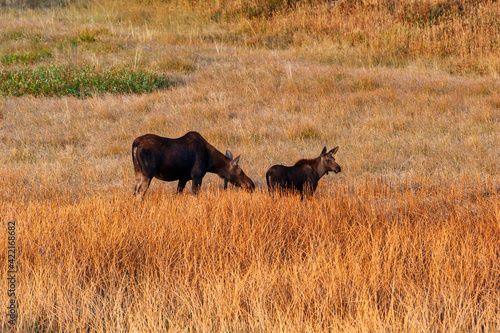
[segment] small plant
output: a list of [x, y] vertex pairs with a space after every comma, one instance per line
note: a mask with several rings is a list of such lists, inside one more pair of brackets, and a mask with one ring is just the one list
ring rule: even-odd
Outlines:
[[76, 46], [80, 44], [92, 44], [97, 42], [98, 41], [98, 37], [103, 33], [99, 30], [89, 29], [84, 29], [78, 33], [78, 35], [68, 39], [69, 43], [74, 46]]
[[81, 97], [91, 96], [95, 93], [140, 93], [151, 92], [158, 89], [167, 88], [172, 84], [172, 80], [164, 76], [140, 70], [138, 71], [132, 71], [123, 67], [116, 67], [104, 69], [99, 69], [94, 66], [87, 66], [79, 67], [67, 65], [66, 66], [54, 65], [53, 66], [41, 67], [33, 70], [29, 69], [4, 70], [0, 71], [0, 94], [14, 96], [30, 95], [37, 96], [58, 96], [69, 95]]
[[85, 29], [79, 34], [78, 39], [79, 41], [84, 42], [91, 43], [96, 42], [99, 32], [97, 31]]

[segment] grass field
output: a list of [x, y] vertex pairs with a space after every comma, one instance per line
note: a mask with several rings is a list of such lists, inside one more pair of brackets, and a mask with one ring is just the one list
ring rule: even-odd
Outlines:
[[[8, 244], [8, 221], [15, 221], [17, 322], [12, 326], [4, 314], [0, 321], [1, 331], [32, 332], [209, 332], [218, 331], [255, 332], [495, 332], [500, 330], [500, 49], [499, 1], [415, 1], [410, 3], [385, 1], [228, 1], [209, 2], [177, 1], [28, 1], [0, 7], [0, 71], [39, 94], [0, 92], [0, 244]], [[198, 131], [219, 150], [242, 154], [240, 165], [258, 187], [254, 193], [222, 188], [222, 182], [216, 175], [205, 176], [200, 195], [175, 195], [176, 184], [154, 180], [143, 202], [133, 198], [134, 177], [130, 152], [133, 138], [149, 132], [175, 138], [191, 130]], [[317, 157], [322, 149], [340, 145], [336, 158], [343, 172], [323, 178], [314, 198], [302, 201], [297, 196], [268, 197], [264, 174], [272, 164], [293, 164], [297, 159]], [[9, 303], [7, 245], [0, 252], [1, 282], [0, 304], [6, 310]], [[34, 79], [30, 75], [41, 68], [66, 69], [65, 75]], [[111, 82], [136, 89], [134, 94], [113, 91]], [[65, 89], [78, 76], [81, 90]]]

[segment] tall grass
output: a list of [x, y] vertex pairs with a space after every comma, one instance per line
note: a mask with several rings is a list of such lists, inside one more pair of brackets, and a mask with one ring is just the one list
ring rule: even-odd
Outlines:
[[[474, 186], [456, 184], [435, 184], [426, 179], [415, 179], [403, 187], [369, 177], [362, 183], [336, 183], [332, 195], [323, 185], [315, 199], [302, 202], [298, 197], [271, 198], [265, 193], [223, 192], [212, 186], [198, 197], [153, 191], [145, 202], [137, 202], [120, 191], [99, 192], [74, 198], [64, 190], [58, 195], [34, 198], [15, 196], [2, 201], [3, 219], [17, 219], [18, 239], [18, 275], [19, 315], [17, 331], [163, 331], [167, 330], [232, 331], [493, 331], [499, 330], [500, 200], [491, 183], [478, 182]], [[2, 329], [7, 327], [3, 318]]]
[[[499, 72], [500, 44], [500, 24], [499, 20], [500, 6], [496, 1], [452, 1], [424, 0], [411, 2], [378, 0], [370, 1], [326, 1], [322, 0], [304, 1], [262, 1], [258, 0], [202, 2], [181, 1], [174, 4], [163, 1], [143, 3], [135, 9], [130, 7], [130, 20], [135, 19], [140, 12], [146, 18], [147, 25], [163, 25], [164, 18], [176, 15], [186, 20], [199, 22], [179, 36], [178, 29], [176, 38], [189, 39], [194, 35], [202, 39], [260, 48], [279, 49], [298, 48], [303, 56], [312, 50], [315, 59], [320, 55], [328, 62], [367, 67], [378, 66], [406, 67], [413, 66], [432, 68], [438, 66], [448, 72], [464, 74], [469, 73], [490, 74]], [[173, 29], [183, 25], [182, 21], [175, 21]], [[211, 26], [216, 29], [206, 29]]]
[[[397, 68], [412, 67], [427, 69], [438, 68], [452, 74], [498, 74], [500, 66], [500, 20], [500, 4], [495, 1], [459, 1], [421, 0], [412, 2], [379, 0], [367, 1], [263, 1], [257, 0], [211, 2], [175, 1], [103, 1], [69, 2], [55, 11], [51, 9], [21, 10], [14, 6], [4, 11], [5, 15], [15, 12], [22, 16], [31, 15], [45, 23], [34, 27], [43, 38], [43, 43], [56, 59], [69, 61], [76, 57], [95, 63], [130, 63], [131, 58], [145, 69], [156, 68], [171, 51], [164, 45], [191, 45], [210, 43], [258, 48], [294, 50], [294, 56], [316, 61], [360, 67], [388, 66]], [[0, 51], [5, 57], [13, 52], [24, 53], [31, 50], [27, 41], [7, 39], [0, 47]], [[17, 29], [15, 24], [8, 24], [4, 36], [10, 36], [26, 29]], [[68, 30], [73, 36], [61, 33]]]

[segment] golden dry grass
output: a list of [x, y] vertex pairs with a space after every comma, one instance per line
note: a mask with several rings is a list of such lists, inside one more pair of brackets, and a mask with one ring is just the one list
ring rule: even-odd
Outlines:
[[[202, 10], [188, 2], [170, 3], [118, 2], [104, 1], [81, 7], [22, 10], [7, 8], [0, 11], [1, 51], [34, 49], [40, 43], [53, 49], [52, 57], [26, 67], [49, 63], [90, 63], [101, 66], [118, 63], [166, 72], [178, 82], [174, 88], [143, 95], [101, 95], [90, 98], [0, 98], [0, 180], [1, 244], [7, 244], [6, 221], [17, 221], [17, 298], [19, 305], [16, 332], [124, 331], [139, 332], [179, 331], [414, 332], [457, 331], [494, 332], [500, 330], [500, 84], [495, 73], [496, 59], [483, 76], [449, 74], [463, 71], [454, 64], [453, 56], [431, 59], [432, 69], [424, 56], [404, 65], [367, 63], [363, 48], [311, 37], [308, 43], [291, 43], [285, 48], [261, 47], [237, 29], [239, 25], [254, 28], [256, 41], [281, 34], [279, 26], [306, 7], [267, 19], [276, 21], [263, 31], [263, 21], [236, 18], [225, 23], [210, 21]], [[258, 186], [257, 192], [223, 191], [221, 181], [214, 175], [206, 176], [200, 196], [174, 195], [176, 184], [154, 181], [143, 203], [131, 197], [134, 181], [130, 151], [134, 137], [149, 132], [176, 138], [190, 130], [198, 131], [219, 150], [242, 154], [241, 165]], [[316, 156], [324, 146], [341, 145], [337, 157], [343, 173], [326, 176], [311, 201], [294, 197], [270, 198], [265, 191], [264, 174], [275, 163], [291, 164], [299, 158]], [[0, 250], [2, 286], [6, 283], [6, 250]], [[0, 305], [9, 302], [6, 292], [0, 292]], [[7, 318], [2, 316], [1, 331], [8, 330]], [[476, 61], [494, 58], [495, 49]], [[357, 13], [350, 24], [363, 22]], [[493, 29], [481, 37], [495, 38]], [[483, 3], [491, 9], [499, 3]]]
[[174, 331], [468, 331], [497, 331], [499, 321], [499, 269], [500, 205], [497, 194], [484, 190], [492, 185], [481, 183], [474, 186], [443, 185], [422, 178], [410, 187], [374, 180], [354, 184], [337, 184], [332, 193], [324, 187], [313, 200], [300, 201], [298, 197], [271, 198], [265, 193], [224, 192], [217, 188], [206, 189], [199, 197], [188, 195], [177, 196], [157, 189], [143, 203], [137, 203], [120, 189], [77, 196], [64, 191], [44, 197], [27, 197], [13, 194], [9, 200], [2, 200], [2, 212], [18, 221], [19, 274], [18, 279], [19, 310], [18, 331], [163, 331], [168, 328]]

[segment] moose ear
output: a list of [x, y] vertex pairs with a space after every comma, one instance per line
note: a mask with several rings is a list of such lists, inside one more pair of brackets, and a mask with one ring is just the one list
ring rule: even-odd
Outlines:
[[328, 154], [332, 155], [332, 156], [336, 154], [339, 148], [339, 146], [336, 146], [336, 147], [329, 151]]
[[225, 156], [229, 158], [231, 160], [233, 160], [233, 156], [231, 152], [228, 150], [226, 150]]
[[240, 159], [240, 155], [239, 155], [231, 161], [231, 166], [233, 166], [233, 167], [238, 165], [239, 159]]
[[321, 156], [325, 155], [327, 150], [326, 146], [325, 146], [322, 151], [320, 155]]

